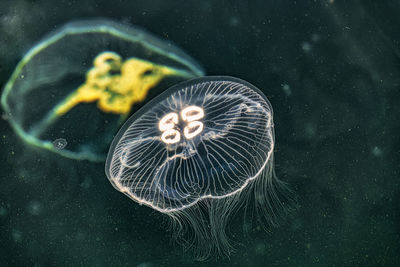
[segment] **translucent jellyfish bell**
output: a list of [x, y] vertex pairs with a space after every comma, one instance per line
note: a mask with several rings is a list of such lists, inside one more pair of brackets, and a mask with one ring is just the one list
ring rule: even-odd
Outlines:
[[[109, 20], [88, 20], [69, 23], [45, 38], [30, 50], [19, 63], [5, 87], [1, 100], [6, 116], [16, 132], [23, 140], [32, 145], [50, 150], [70, 158], [98, 161], [104, 160], [113, 135], [125, 119], [149, 96], [154, 96], [162, 89], [187, 79], [203, 75], [203, 71], [196, 62], [178, 48], [144, 31], [131, 26], [125, 26]], [[55, 147], [53, 141], [58, 138], [68, 139], [68, 146], [62, 150]]]
[[242, 80], [230, 77], [204, 77], [184, 82], [170, 88], [142, 108], [125, 123], [113, 141], [106, 162], [106, 173], [113, 186], [137, 202], [148, 206], [170, 216], [176, 224], [178, 236], [183, 229], [191, 228], [194, 232], [193, 239], [199, 258], [205, 258], [215, 250], [223, 253], [229, 251], [229, 245], [225, 233], [225, 226], [230, 214], [244, 203], [250, 203], [248, 197], [253, 196], [253, 202], [262, 215], [271, 221], [276, 217], [282, 204], [278, 198], [278, 193], [284, 191], [285, 186], [275, 176], [273, 170], [274, 130], [272, 107], [264, 94], [252, 85]]

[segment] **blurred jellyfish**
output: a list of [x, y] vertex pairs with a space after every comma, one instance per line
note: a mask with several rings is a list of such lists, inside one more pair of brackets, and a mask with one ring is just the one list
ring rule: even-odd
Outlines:
[[240, 79], [229, 77], [204, 77], [184, 82], [172, 87], [157, 97], [132, 116], [123, 126], [112, 143], [106, 162], [105, 170], [109, 180], [115, 188], [140, 204], [144, 204], [162, 213], [169, 215], [172, 220], [177, 235], [184, 238], [193, 238], [187, 242], [194, 245], [198, 259], [205, 259], [214, 253], [229, 253], [230, 245], [225, 233], [225, 227], [229, 218], [237, 209], [246, 204], [253, 203], [257, 212], [272, 223], [285, 208], [278, 195], [285, 192], [285, 185], [275, 177], [273, 169], [274, 132], [273, 115], [271, 105], [263, 93], [252, 85]]
[[[29, 51], [20, 62], [6, 85], [1, 99], [2, 105], [12, 126], [18, 135], [29, 144], [50, 150], [70, 158], [97, 161], [104, 160], [113, 135], [125, 119], [145, 100], [155, 95], [161, 90], [177, 82], [203, 75], [203, 71], [196, 62], [179, 49], [165, 41], [161, 40], [142, 30], [129, 26], [125, 26], [109, 20], [89, 20], [69, 23], [40, 42]], [[67, 149], [59, 149], [53, 144], [54, 136], [66, 136], [69, 141]]]

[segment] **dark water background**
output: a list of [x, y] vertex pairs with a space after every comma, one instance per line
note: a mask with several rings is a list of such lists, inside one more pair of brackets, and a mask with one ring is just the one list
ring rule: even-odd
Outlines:
[[0, 84], [3, 88], [17, 63], [33, 44], [58, 26], [73, 19], [92, 17], [108, 17], [138, 25], [157, 35], [174, 42], [200, 62], [209, 75], [232, 75], [251, 82], [265, 92], [274, 108], [276, 131], [276, 170], [279, 177], [290, 184], [298, 199], [297, 211], [278, 228], [272, 228], [268, 234], [255, 224], [249, 225], [238, 219], [232, 221], [229, 230], [238, 250], [229, 259], [215, 258], [206, 263], [192, 262], [190, 255], [170, 243], [170, 233], [165, 231], [164, 216], [145, 207], [140, 206], [112, 188], [105, 175], [103, 165], [69, 160], [48, 152], [32, 149], [21, 142], [4, 119], [0, 123], [0, 266], [288, 266], [400, 266], [400, 189], [399, 185], [400, 141], [400, 1], [343, 1], [333, 0], [297, 1], [198, 1], [44, 1], [2, 0], [0, 4]]

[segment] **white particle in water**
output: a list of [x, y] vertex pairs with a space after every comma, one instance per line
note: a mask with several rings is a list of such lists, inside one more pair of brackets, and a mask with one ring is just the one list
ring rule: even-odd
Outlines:
[[60, 150], [65, 148], [67, 146], [67, 142], [66, 139], [62, 138], [59, 138], [53, 141], [53, 145], [56, 149], [60, 149]]

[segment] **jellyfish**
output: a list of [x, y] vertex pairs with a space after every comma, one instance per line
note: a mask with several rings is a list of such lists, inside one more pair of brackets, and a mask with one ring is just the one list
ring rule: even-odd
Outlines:
[[239, 208], [253, 204], [256, 211], [270, 223], [286, 212], [285, 195], [289, 192], [285, 184], [274, 175], [273, 154], [275, 139], [272, 107], [264, 94], [254, 86], [240, 79], [231, 77], [201, 77], [177, 84], [156, 97], [128, 119], [113, 140], [106, 160], [105, 172], [113, 187], [137, 202], [169, 216], [177, 238], [193, 246], [196, 258], [204, 260], [215, 253], [228, 254], [233, 249], [225, 230], [230, 218]]
[[[197, 63], [177, 47], [138, 28], [105, 19], [95, 19], [70, 22], [48, 36], [31, 48], [19, 63], [4, 89], [1, 100], [7, 118], [16, 133], [28, 144], [55, 152], [69, 158], [96, 161], [104, 161], [113, 136], [123, 122], [147, 100], [158, 94], [162, 90], [178, 82], [203, 75], [203, 71]], [[59, 150], [54, 146], [53, 140], [60, 136], [65, 136], [68, 141], [68, 147]]]

